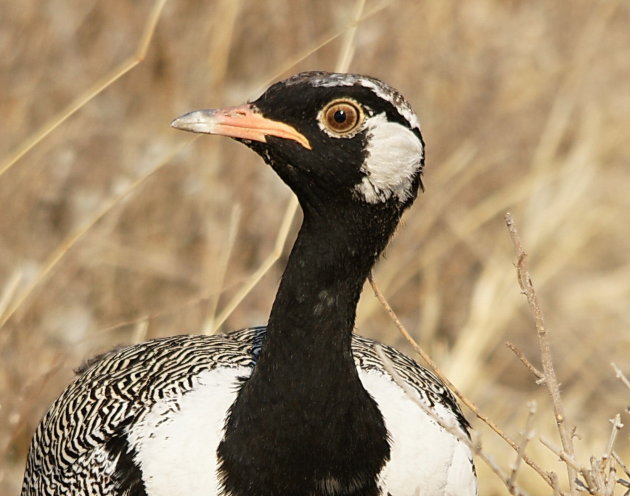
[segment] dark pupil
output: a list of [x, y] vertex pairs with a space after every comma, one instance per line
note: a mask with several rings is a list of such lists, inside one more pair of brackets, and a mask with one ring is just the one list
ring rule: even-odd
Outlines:
[[335, 121], [336, 122], [340, 124], [345, 122], [347, 118], [346, 112], [343, 110], [338, 110], [334, 113], [333, 117]]

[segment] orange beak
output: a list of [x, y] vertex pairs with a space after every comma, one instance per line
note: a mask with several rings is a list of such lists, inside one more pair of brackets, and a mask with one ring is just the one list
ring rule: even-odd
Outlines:
[[312, 148], [307, 138], [293, 127], [280, 121], [276, 121], [266, 118], [251, 104], [245, 104], [239, 106], [216, 109], [198, 110], [183, 115], [172, 121], [171, 126], [178, 129], [192, 132], [219, 135], [262, 142], [266, 142], [266, 137], [271, 136], [294, 140], [308, 150]]

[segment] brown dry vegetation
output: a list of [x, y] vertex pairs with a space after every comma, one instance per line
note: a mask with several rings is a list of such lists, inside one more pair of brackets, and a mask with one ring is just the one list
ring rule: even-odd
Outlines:
[[[288, 248], [251, 291], [243, 291], [272, 251], [291, 200], [289, 190], [248, 149], [227, 140], [207, 137], [195, 140], [168, 127], [172, 117], [196, 108], [240, 103], [257, 95], [269, 82], [304, 69], [334, 69], [355, 11], [354, 1], [166, 1], [144, 59], [112, 83], [104, 79], [123, 70], [138, 48], [153, 7], [152, 1], [1, 1], [0, 25], [0, 206], [0, 495], [17, 494], [29, 441], [40, 416], [72, 377], [72, 369], [88, 356], [119, 344], [178, 333], [232, 329], [265, 322]], [[611, 360], [630, 374], [630, 193], [630, 58], [630, 3], [619, 1], [527, 2], [490, 0], [415, 2], [367, 2], [355, 36], [350, 70], [382, 78], [402, 90], [420, 115], [427, 144], [426, 191], [409, 213], [375, 273], [375, 280], [414, 337], [427, 349], [449, 378], [513, 439], [521, 439], [530, 401], [537, 402], [527, 454], [546, 470], [557, 472], [563, 491], [568, 490], [566, 470], [539, 438], [560, 446], [548, 393], [504, 344], [509, 339], [538, 367], [540, 363], [534, 324], [515, 277], [513, 248], [502, 216], [510, 209], [518, 225], [547, 322], [567, 419], [577, 426], [576, 457], [582, 465], [605, 453], [615, 413], [627, 425], [630, 391], [614, 376]], [[357, 330], [411, 352], [368, 287], [360, 303]], [[468, 411], [486, 452], [508, 474], [516, 454]], [[553, 494], [547, 483], [527, 466], [515, 478], [520, 489], [530, 495]], [[479, 460], [480, 495], [508, 494], [507, 486]], [[627, 426], [619, 434], [614, 449], [628, 463], [630, 452]], [[53, 121], [76, 102], [77, 111], [54, 128]], [[99, 83], [105, 90], [92, 96]]]

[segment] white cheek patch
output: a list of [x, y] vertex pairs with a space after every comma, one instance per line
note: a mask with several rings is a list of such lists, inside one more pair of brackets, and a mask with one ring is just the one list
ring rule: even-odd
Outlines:
[[419, 138], [405, 126], [387, 120], [383, 113], [369, 119], [367, 125], [367, 155], [361, 170], [365, 175], [361, 183], [356, 185], [355, 189], [367, 203], [376, 203], [385, 201], [394, 196], [401, 202], [408, 200], [412, 195], [412, 186], [415, 178], [420, 171], [423, 152], [423, 147]]

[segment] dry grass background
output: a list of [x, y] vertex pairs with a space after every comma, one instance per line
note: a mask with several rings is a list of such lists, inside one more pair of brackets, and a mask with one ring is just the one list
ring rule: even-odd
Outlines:
[[[154, 7], [151, 1], [0, 0], [0, 161], [0, 316], [0, 494], [17, 494], [31, 434], [50, 401], [58, 395], [82, 359], [118, 344], [177, 333], [239, 328], [265, 322], [288, 248], [233, 311], [225, 311], [272, 252], [290, 202], [290, 192], [252, 152], [229, 140], [206, 137], [196, 140], [168, 128], [172, 117], [196, 108], [240, 103], [256, 96], [270, 82], [301, 70], [334, 68], [356, 5], [352, 1], [167, 1], [144, 59], [111, 84], [102, 79], [123, 69], [137, 49]], [[516, 281], [513, 250], [502, 216], [509, 209], [518, 223], [549, 329], [567, 417], [577, 425], [576, 456], [583, 463], [604, 453], [611, 429], [608, 419], [620, 412], [626, 425], [630, 391], [613, 375], [612, 360], [629, 374], [630, 328], [630, 160], [630, 4], [622, 1], [523, 2], [489, 0], [418, 2], [367, 2], [356, 33], [351, 70], [380, 77], [403, 91], [420, 115], [427, 144], [426, 191], [412, 209], [374, 274], [377, 282], [405, 324], [457, 386], [514, 439], [524, 430], [529, 400], [538, 404], [527, 453], [546, 470], [555, 470], [566, 488], [566, 471], [539, 438], [559, 444], [548, 394], [503, 343], [512, 340], [536, 365], [539, 361], [534, 325]], [[359, 307], [358, 331], [410, 351], [368, 288]], [[514, 452], [477, 420], [484, 449], [507, 472], [515, 458]], [[541, 478], [525, 466], [516, 481], [528, 495], [552, 494]], [[505, 485], [479, 461], [480, 495], [508, 494]], [[106, 87], [53, 130], [49, 121], [101, 82]], [[614, 447], [622, 458], [630, 460], [629, 428], [622, 429]], [[18, 158], [15, 154], [43, 129], [51, 132]]]

